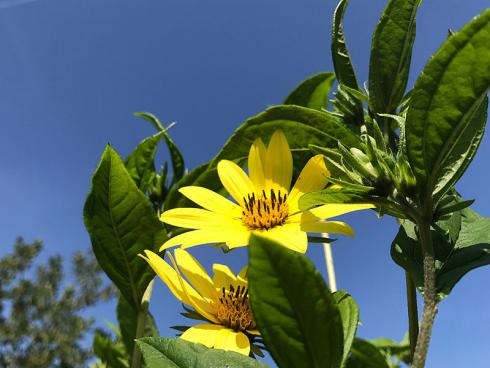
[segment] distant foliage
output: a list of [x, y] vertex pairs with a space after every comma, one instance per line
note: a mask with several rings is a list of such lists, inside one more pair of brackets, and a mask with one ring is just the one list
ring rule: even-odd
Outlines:
[[60, 255], [51, 256], [42, 263], [35, 262], [44, 247], [41, 241], [26, 243], [22, 238], [18, 238], [14, 245], [12, 253], [0, 258], [0, 367], [83, 367], [93, 355], [91, 349], [83, 344], [94, 323], [94, 319], [84, 315], [86, 309], [111, 298], [116, 294], [112, 285], [107, 286], [97, 263], [90, 253], [76, 252], [72, 259], [72, 271], [73, 279], [66, 280], [62, 264], [62, 259]]

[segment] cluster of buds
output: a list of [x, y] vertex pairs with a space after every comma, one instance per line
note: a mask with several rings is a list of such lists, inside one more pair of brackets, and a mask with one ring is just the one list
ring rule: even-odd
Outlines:
[[314, 146], [313, 149], [324, 154], [332, 177], [328, 179], [334, 184], [333, 190], [339, 190], [345, 194], [351, 194], [357, 199], [362, 198], [378, 205], [381, 213], [388, 213], [397, 217], [404, 217], [402, 209], [416, 201], [416, 180], [411, 169], [406, 155], [404, 134], [402, 123], [400, 137], [395, 147], [390, 147], [388, 141], [384, 136], [376, 121], [373, 120], [361, 127], [361, 142], [359, 147], [346, 148], [340, 141], [337, 149], [322, 148]]

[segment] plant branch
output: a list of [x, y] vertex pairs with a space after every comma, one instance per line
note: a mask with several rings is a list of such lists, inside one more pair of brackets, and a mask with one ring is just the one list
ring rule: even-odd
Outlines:
[[[324, 248], [324, 252], [327, 271], [328, 279], [330, 290], [332, 293], [337, 291], [337, 287], [336, 280], [335, 271], [332, 252], [330, 243], [325, 243], [323, 244]], [[324, 233], [321, 235], [328, 238], [328, 234]]]
[[418, 336], [419, 330], [417, 298], [415, 285], [409, 272], [405, 272], [406, 280], [407, 302], [409, 329], [410, 355], [410, 361], [412, 361], [414, 354]]
[[434, 252], [430, 230], [431, 218], [427, 216], [418, 217], [417, 225], [419, 233], [419, 238], [423, 256], [424, 282], [424, 305], [421, 324], [416, 346], [412, 363], [412, 368], [424, 368], [426, 359], [431, 336], [433, 324], [437, 311], [437, 298], [435, 285], [435, 261]]

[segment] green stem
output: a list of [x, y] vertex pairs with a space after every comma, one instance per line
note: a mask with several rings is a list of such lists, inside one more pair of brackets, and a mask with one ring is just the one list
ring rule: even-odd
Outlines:
[[409, 329], [410, 353], [410, 361], [412, 361], [414, 354], [418, 336], [419, 331], [418, 318], [418, 311], [416, 289], [414, 283], [410, 274], [406, 271], [406, 280], [407, 302]]
[[434, 252], [430, 230], [431, 219], [425, 216], [418, 219], [417, 223], [419, 234], [420, 243], [422, 248], [424, 277], [424, 305], [421, 324], [416, 346], [412, 363], [412, 368], [424, 368], [426, 359], [431, 336], [433, 324], [437, 311], [437, 301], [435, 277], [435, 261]]
[[[149, 284], [143, 296], [139, 311], [138, 311], [136, 332], [135, 335], [135, 340], [140, 338], [144, 336], [148, 311], [149, 303], [151, 296], [154, 280], [152, 280]], [[141, 368], [141, 360], [142, 356], [140, 350], [135, 342], [133, 349], [131, 361], [131, 368]]]

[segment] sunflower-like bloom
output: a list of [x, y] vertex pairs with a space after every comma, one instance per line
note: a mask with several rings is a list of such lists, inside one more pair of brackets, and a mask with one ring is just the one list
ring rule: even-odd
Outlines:
[[233, 198], [236, 203], [206, 188], [194, 186], [183, 187], [179, 190], [183, 195], [203, 208], [178, 208], [165, 211], [160, 218], [163, 222], [175, 226], [194, 230], [176, 236], [164, 243], [160, 250], [179, 245], [185, 248], [207, 243], [225, 243], [230, 249], [248, 245], [250, 234], [255, 233], [275, 241], [289, 248], [302, 253], [306, 252], [308, 241], [306, 232], [319, 233], [334, 233], [354, 236], [352, 228], [344, 222], [323, 220], [350, 212], [375, 207], [371, 204], [341, 204], [331, 203], [300, 212], [298, 201], [303, 194], [323, 189], [326, 185], [330, 174], [325, 165], [322, 154], [311, 158], [304, 167], [292, 189], [290, 189], [293, 171], [293, 158], [286, 138], [282, 130], [274, 131], [267, 148], [259, 137], [251, 146], [248, 158], [248, 166], [249, 176], [234, 162], [222, 159], [217, 166], [218, 175], [224, 187]]
[[[214, 277], [211, 279], [199, 262], [184, 249], [175, 249], [175, 259], [167, 252], [173, 267], [156, 254], [148, 250], [145, 251], [145, 256], [141, 255], [180, 301], [191, 307], [209, 322], [191, 327], [182, 334], [181, 338], [189, 341], [202, 344], [210, 348], [215, 348], [237, 352], [249, 356], [250, 348], [250, 336], [259, 335], [252, 313], [248, 297], [248, 282], [246, 278], [246, 266], [236, 277], [227, 265], [213, 264]], [[187, 277], [188, 283], [183, 277]]]

